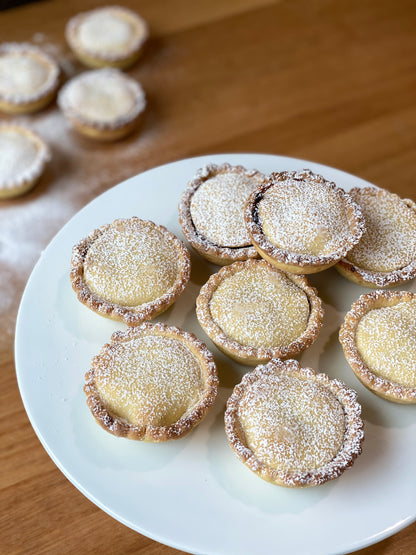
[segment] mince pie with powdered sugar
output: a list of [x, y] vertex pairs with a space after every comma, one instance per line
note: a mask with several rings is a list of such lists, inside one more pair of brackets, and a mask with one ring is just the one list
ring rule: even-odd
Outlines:
[[57, 63], [47, 54], [39, 48], [28, 43], [2, 43], [0, 47], [0, 110], [9, 113], [15, 114], [37, 112], [49, 104], [53, 99], [59, 84], [60, 69]]
[[396, 286], [413, 279], [416, 275], [416, 205], [411, 199], [402, 199], [397, 195], [386, 190], [373, 187], [351, 189], [350, 194], [355, 202], [359, 205], [364, 217], [366, 230], [360, 240], [335, 267], [346, 278], [363, 286], [378, 288]]
[[184, 289], [190, 278], [190, 255], [183, 243], [163, 226], [135, 217], [127, 219], [120, 219], [96, 229], [73, 247], [70, 275], [72, 286], [79, 300], [96, 313], [118, 321], [123, 321], [130, 326], [136, 326], [147, 320], [152, 319], [172, 305]]
[[179, 207], [179, 221], [186, 239], [199, 254], [211, 262], [220, 265], [228, 264], [235, 261], [253, 258], [258, 258], [258, 254], [252, 243], [244, 224], [244, 206], [247, 199], [252, 192], [264, 179], [264, 175], [256, 170], [248, 170], [241, 166], [231, 166], [228, 162], [220, 165], [210, 164], [199, 170], [190, 182], [182, 195]]
[[11, 123], [4, 123], [0, 125], [0, 198], [11, 198], [29, 191], [37, 182], [43, 173], [46, 164], [50, 159], [50, 152], [49, 148], [37, 134], [25, 127]]
[[103, 346], [100, 353], [93, 359], [90, 370], [86, 375], [85, 391], [88, 405], [96, 421], [107, 431], [117, 436], [154, 442], [160, 442], [184, 437], [202, 420], [211, 408], [216, 398], [218, 387], [217, 371], [213, 357], [204, 344], [192, 334], [179, 329], [159, 323], [155, 324], [145, 323], [138, 327], [116, 332], [112, 336], [111, 341]]
[[297, 355], [311, 345], [318, 336], [323, 324], [323, 311], [322, 302], [314, 288], [310, 286], [307, 277], [283, 272], [263, 260], [250, 260], [243, 262], [236, 262], [223, 268], [211, 276], [208, 281], [201, 289], [196, 302], [196, 314], [202, 328], [219, 349], [238, 362], [251, 365], [267, 362], [273, 358], [287, 358]]
[[364, 438], [361, 407], [356, 400], [356, 393], [339, 380], [331, 380], [326, 374], [318, 374], [310, 368], [302, 368], [298, 362], [292, 359], [284, 361], [276, 359], [263, 366], [259, 366], [245, 375], [240, 383], [236, 385], [228, 401], [225, 416], [225, 428], [230, 446], [239, 459], [253, 472], [265, 480], [277, 485], [295, 488], [316, 486], [338, 477], [353, 464], [362, 449], [361, 445]]
[[135, 63], [141, 54], [143, 46], [148, 37], [148, 27], [146, 22], [136, 13], [130, 9], [119, 6], [109, 6], [95, 9], [78, 14], [69, 20], [66, 27], [66, 38], [70, 47], [79, 60], [89, 67], [98, 68], [109, 66], [124, 69], [128, 68]]
[[360, 296], [352, 305], [350, 310], [346, 315], [340, 330], [339, 337], [347, 361], [358, 379], [371, 391], [381, 397], [397, 403], [416, 403], [416, 294], [408, 291], [392, 291], [378, 290]]
[[359, 207], [345, 191], [323, 177], [308, 170], [273, 172], [249, 197], [245, 210], [245, 219], [248, 232], [254, 245], [261, 257], [280, 269], [298, 274], [313, 273], [325, 270], [340, 260], [360, 240], [365, 228], [363, 218]]
[[66, 118], [76, 131], [93, 139], [105, 141], [116, 140], [126, 136], [136, 128], [145, 109], [146, 105], [145, 94], [140, 84], [117, 69], [105, 68], [85, 72], [70, 80], [60, 91], [58, 97], [58, 105]]

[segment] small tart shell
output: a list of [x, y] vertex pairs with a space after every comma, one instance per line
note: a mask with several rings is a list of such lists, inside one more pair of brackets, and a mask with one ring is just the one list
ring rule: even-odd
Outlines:
[[[253, 244], [261, 256], [270, 263], [280, 269], [298, 274], [306, 274], [320, 272], [335, 264], [359, 241], [365, 229], [362, 215], [358, 206], [346, 192], [331, 182], [309, 170], [287, 171], [271, 173], [267, 179], [254, 191], [247, 201], [245, 209], [245, 220], [248, 232], [252, 239]], [[347, 238], [335, 252], [323, 255], [301, 254], [282, 249], [273, 244], [263, 230], [259, 215], [259, 205], [268, 190], [276, 187], [284, 189], [288, 183], [304, 183], [305, 187], [317, 184], [326, 186], [330, 197], [336, 198], [344, 203], [346, 212], [350, 226], [350, 232]], [[302, 221], [297, 224], [302, 226]]]
[[[149, 33], [147, 23], [134, 11], [124, 7], [118, 6], [99, 7], [98, 8], [85, 12], [80, 13], [71, 18], [66, 25], [65, 34], [68, 44], [73, 52], [80, 61], [87, 66], [93, 68], [111, 67], [121, 69], [126, 69], [134, 65], [141, 55], [145, 41], [147, 41]], [[111, 52], [98, 49], [91, 49], [82, 44], [78, 37], [79, 28], [87, 18], [104, 13], [127, 22], [136, 30], [134, 39], [120, 52]]]
[[[323, 324], [323, 308], [321, 299], [318, 297], [316, 289], [311, 286], [305, 276], [286, 273], [272, 266], [264, 260], [248, 260], [243, 262], [236, 262], [223, 268], [218, 272], [212, 275], [207, 282], [201, 289], [196, 301], [196, 315], [201, 326], [209, 337], [220, 350], [237, 362], [248, 365], [255, 365], [267, 362], [274, 358], [279, 358], [283, 359], [294, 356], [306, 349], [315, 341], [319, 334]], [[225, 333], [212, 316], [210, 306], [211, 300], [219, 285], [230, 277], [247, 268], [254, 270], [264, 268], [270, 269], [278, 274], [283, 274], [305, 294], [308, 300], [310, 309], [309, 319], [305, 330], [297, 339], [288, 344], [274, 347], [256, 347], [243, 345]]]
[[[394, 287], [413, 279], [416, 275], [416, 258], [404, 265], [391, 271], [376, 271], [358, 266], [350, 261], [347, 256], [339, 261], [335, 267], [341, 275], [354, 282], [362, 286], [377, 288]], [[402, 214], [413, 213], [414, 219], [414, 230], [409, 229], [409, 234], [413, 233], [416, 239], [416, 203], [410, 199], [402, 199], [397, 195], [386, 190], [373, 187], [368, 187], [363, 189], [355, 188], [351, 190], [351, 193], [357, 192], [360, 196], [367, 197], [375, 196], [380, 204], [388, 200], [394, 200], [397, 208], [401, 207]], [[366, 241], [366, 234], [365, 232], [357, 246]], [[391, 247], [400, 250], [400, 244]]]
[[356, 376], [365, 387], [377, 395], [390, 401], [403, 404], [416, 403], [416, 388], [406, 387], [398, 383], [394, 382], [374, 373], [365, 363], [362, 358], [357, 347], [356, 340], [356, 335], [358, 326], [362, 318], [372, 310], [385, 307], [394, 306], [402, 302], [409, 301], [416, 298], [416, 294], [408, 291], [401, 291], [377, 290], [366, 294], [361, 295], [352, 305], [350, 310], [346, 315], [343, 323], [340, 329], [339, 338], [341, 344], [347, 361]]
[[16, 92], [12, 93], [0, 93], [0, 111], [12, 114], [16, 114], [33, 113], [41, 110], [47, 106], [54, 98], [60, 82], [60, 70], [58, 65], [53, 58], [37, 47], [27, 43], [3, 43], [0, 47], [0, 58], [3, 56], [14, 55], [33, 59], [44, 67], [47, 71], [47, 76], [43, 84], [36, 92], [28, 93], [23, 91], [20, 93]]
[[11, 123], [0, 124], [0, 135], [4, 131], [11, 131], [21, 134], [33, 144], [37, 151], [37, 155], [32, 164], [6, 181], [0, 183], [0, 199], [6, 199], [22, 195], [32, 189], [37, 183], [44, 171], [45, 166], [51, 157], [49, 148], [43, 140], [37, 134], [25, 127]]
[[[104, 68], [102, 69], [85, 72], [75, 77], [66, 83], [59, 92], [58, 99], [58, 105], [67, 120], [74, 129], [82, 135], [91, 139], [104, 142], [122, 139], [134, 131], [141, 124], [146, 104], [145, 94], [140, 84], [117, 69]], [[96, 76], [103, 80], [108, 76], [109, 79], [119, 79], [131, 93], [134, 99], [134, 103], [130, 110], [125, 113], [111, 120], [104, 121], [87, 117], [78, 109], [71, 97], [73, 89], [84, 81], [91, 80]]]
[[200, 186], [208, 180], [219, 175], [233, 172], [252, 179], [256, 181], [260, 184], [264, 179], [263, 174], [256, 170], [248, 170], [242, 166], [233, 166], [228, 163], [224, 163], [220, 165], [209, 164], [197, 172], [195, 176], [188, 184], [182, 195], [179, 207], [179, 221], [186, 238], [196, 252], [212, 263], [220, 265], [225, 265], [237, 261], [258, 258], [258, 254], [255, 248], [251, 245], [239, 247], [225, 247], [216, 244], [202, 235], [196, 228], [191, 215], [191, 204], [193, 196]]
[[[93, 358], [90, 370], [86, 373], [84, 391], [87, 397], [87, 403], [97, 423], [108, 432], [116, 436], [152, 442], [160, 442], [182, 438], [201, 422], [211, 408], [216, 398], [218, 387], [218, 379], [216, 367], [213, 357], [204, 344], [193, 334], [174, 327], [159, 323], [153, 324], [145, 323], [136, 328], [130, 328], [125, 331], [117, 331], [112, 335], [110, 343], [105, 344], [98, 355]], [[201, 378], [204, 386], [198, 401], [176, 421], [170, 425], [158, 426], [150, 424], [140, 425], [132, 423], [112, 412], [107, 408], [97, 388], [95, 380], [95, 374], [100, 365], [106, 364], [106, 355], [120, 343], [149, 335], [172, 338], [183, 344], [186, 348], [196, 358], [201, 370]]]
[[[101, 315], [117, 321], [123, 321], [129, 326], [138, 326], [143, 322], [154, 318], [169, 308], [184, 290], [190, 278], [190, 255], [183, 242], [161, 225], [158, 225], [151, 221], [145, 221], [133, 216], [132, 218], [115, 220], [112, 224], [106, 224], [95, 230], [75, 245], [72, 250], [71, 269], [70, 276], [72, 287], [76, 293], [79, 301], [95, 312]], [[124, 306], [101, 297], [92, 291], [86, 282], [84, 275], [84, 265], [88, 251], [94, 242], [114, 226], [122, 227], [126, 224], [139, 225], [151, 228], [160, 232], [164, 240], [176, 254], [177, 266], [177, 277], [173, 284], [164, 294], [153, 300], [137, 306]]]
[[[363, 423], [361, 416], [361, 407], [356, 400], [357, 396], [356, 392], [349, 388], [339, 380], [332, 380], [325, 374], [318, 374], [310, 368], [302, 368], [298, 362], [292, 359], [286, 361], [276, 360], [270, 361], [266, 366], [259, 366], [245, 375], [240, 383], [236, 385], [227, 403], [227, 408], [225, 414], [225, 430], [230, 446], [238, 458], [242, 462], [253, 472], [263, 479], [276, 485], [294, 488], [316, 486], [338, 477], [353, 464], [355, 460], [362, 450], [361, 446], [364, 438]], [[243, 426], [240, 420], [239, 411], [239, 406], [246, 393], [259, 381], [263, 381], [267, 384], [270, 376], [292, 376], [306, 382], [315, 382], [330, 391], [340, 403], [344, 411], [345, 423], [344, 441], [337, 455], [331, 460], [319, 468], [308, 471], [291, 472], [273, 467], [259, 457], [248, 445]]]

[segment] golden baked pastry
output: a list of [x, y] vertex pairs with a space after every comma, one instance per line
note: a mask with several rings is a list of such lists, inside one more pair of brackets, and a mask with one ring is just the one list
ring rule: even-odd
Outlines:
[[315, 289], [309, 285], [306, 277], [282, 272], [263, 260], [249, 260], [244, 262], [236, 262], [223, 268], [217, 273], [211, 276], [206, 284], [202, 287], [196, 302], [196, 314], [202, 328], [221, 351], [240, 363], [254, 365], [268, 361], [273, 358], [286, 358], [296, 355], [311, 345], [317, 337], [322, 327], [323, 313], [322, 303]]
[[221, 265], [228, 264], [235, 261], [258, 257], [258, 253], [252, 244], [244, 223], [244, 206], [247, 199], [252, 192], [263, 180], [265, 176], [256, 170], [248, 170], [241, 166], [231, 166], [228, 162], [220, 165], [210, 164], [200, 169], [189, 183], [182, 196], [179, 208], [179, 220], [185, 237], [196, 251], [211, 262]]
[[363, 295], [354, 302], [341, 327], [339, 337], [348, 363], [359, 380], [371, 391], [381, 397], [397, 403], [416, 403], [416, 294], [406, 291], [392, 291], [378, 290]]
[[345, 277], [361, 285], [378, 288], [398, 285], [416, 277], [416, 204], [409, 199], [403, 200], [397, 195], [386, 190], [373, 187], [351, 189], [350, 194], [354, 200], [360, 207], [365, 220], [366, 230], [358, 244], [354, 246], [335, 267]]
[[70, 47], [79, 60], [89, 67], [98, 68], [108, 66], [125, 69], [134, 64], [140, 56], [144, 44], [148, 37], [148, 27], [145, 21], [138, 14], [131, 10], [120, 6], [109, 6], [98, 8], [78, 14], [70, 19], [66, 27], [66, 38]]
[[245, 219], [248, 231], [254, 245], [262, 257], [278, 268], [298, 274], [312, 273], [324, 270], [338, 262], [358, 242], [364, 232], [364, 221], [358, 206], [347, 193], [334, 184], [308, 170], [278, 172], [272, 173], [265, 182], [254, 191], [246, 204]]
[[302, 368], [294, 359], [283, 361], [276, 359], [263, 366], [259, 366], [243, 377], [241, 383], [237, 385], [228, 401], [225, 416], [225, 428], [231, 448], [240, 460], [251, 470], [265, 480], [277, 485], [289, 487], [306, 487], [318, 485], [338, 477], [350, 466], [361, 452], [361, 445], [364, 437], [360, 406], [356, 400], [356, 393], [338, 380], [331, 380], [324, 374], [317, 374], [310, 368]]
[[77, 243], [73, 248], [70, 274], [72, 286], [80, 301], [98, 314], [117, 320], [123, 321], [130, 326], [135, 326], [158, 315], [170, 307], [184, 289], [190, 277], [190, 255], [183, 243], [163, 226], [135, 217], [127, 219], [119, 219], [110, 224], [104, 225]]
[[25, 127], [11, 123], [4, 123], [0, 125], [0, 199], [9, 198], [22, 194], [28, 191], [36, 184], [43, 172], [45, 165], [50, 160], [50, 152], [48, 147], [42, 139], [32, 131]]
[[217, 394], [218, 384], [217, 372], [213, 357], [204, 344], [192, 334], [160, 323], [154, 324], [145, 323], [138, 327], [116, 332], [112, 335], [111, 342], [104, 345], [99, 354], [94, 357], [90, 370], [86, 375], [85, 391], [88, 405], [97, 422], [106, 430], [114, 435], [127, 437], [131, 439], [158, 442], [181, 438], [190, 432], [205, 416], [214, 402]]
[[76, 131], [88, 137], [99, 140], [108, 141], [120, 139], [132, 131], [138, 125], [139, 119], [146, 107], [145, 93], [139, 83], [117, 69], [105, 69], [87, 71], [70, 80], [60, 91], [58, 97], [58, 104], [64, 115]]
[[59, 85], [59, 66], [52, 58], [40, 49], [28, 43], [2, 43], [0, 47], [0, 110], [11, 114], [27, 113], [39, 111], [52, 101]]

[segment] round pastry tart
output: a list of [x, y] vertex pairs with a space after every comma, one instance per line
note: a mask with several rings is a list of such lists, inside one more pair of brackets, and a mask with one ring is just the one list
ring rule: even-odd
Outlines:
[[59, 66], [50, 56], [38, 48], [27, 43], [3, 43], [0, 47], [0, 110], [14, 114], [35, 112], [43, 108], [52, 101], [59, 84]]
[[360, 207], [365, 220], [366, 230], [359, 243], [352, 248], [343, 259], [338, 262], [336, 269], [344, 276], [360, 285], [379, 288], [398, 285], [416, 277], [416, 204], [409, 199], [403, 200], [397, 195], [386, 190], [373, 187], [351, 189], [350, 194], [354, 200]]
[[140, 56], [143, 45], [148, 37], [148, 28], [146, 22], [135, 12], [126, 8], [118, 6], [109, 6], [95, 9], [78, 14], [70, 19], [66, 27], [66, 38], [70, 47], [79, 60], [89, 67], [98, 68], [109, 66], [124, 69], [134, 64]]
[[254, 365], [268, 361], [274, 358], [285, 358], [293, 356], [304, 350], [314, 342], [321, 330], [323, 319], [322, 303], [315, 289], [309, 285], [306, 277], [282, 272], [263, 260], [250, 260], [243, 262], [236, 262], [223, 268], [217, 273], [211, 276], [206, 284], [202, 287], [196, 302], [196, 314], [202, 328], [219, 349], [235, 360], [243, 364]]
[[190, 277], [190, 255], [183, 243], [163, 226], [135, 217], [127, 219], [119, 219], [95, 230], [73, 247], [70, 275], [72, 286], [80, 301], [98, 314], [124, 322], [130, 326], [135, 326], [158, 315], [171, 306], [184, 289]]
[[316, 486], [338, 477], [350, 466], [361, 452], [361, 445], [364, 437], [360, 406], [356, 400], [356, 393], [338, 380], [330, 380], [326, 374], [317, 374], [310, 368], [302, 368], [294, 359], [283, 361], [276, 359], [263, 366], [259, 366], [243, 377], [241, 383], [237, 385], [228, 401], [225, 416], [225, 428], [231, 448], [240, 460], [251, 470], [265, 480], [277, 485], [289, 487], [303, 487]]
[[346, 359], [356, 376], [369, 390], [383, 398], [399, 403], [416, 403], [416, 294], [406, 291], [392, 291], [378, 290], [363, 295], [354, 303], [346, 315], [339, 335]]
[[4, 123], [0, 125], [0, 198], [8, 198], [23, 194], [32, 188], [39, 179], [43, 172], [45, 165], [50, 158], [50, 153], [49, 149], [43, 140], [36, 134], [25, 127], [11, 123]]
[[244, 206], [249, 196], [258, 185], [264, 180], [264, 176], [256, 170], [248, 170], [241, 166], [231, 166], [228, 162], [220, 165], [210, 164], [198, 171], [183, 193], [179, 207], [179, 220], [185, 237], [196, 251], [211, 262], [216, 264], [223, 265], [239, 260], [245, 260], [258, 257], [258, 253], [252, 244], [244, 223]]
[[272, 173], [265, 182], [254, 191], [246, 204], [245, 219], [248, 231], [253, 243], [260, 255], [278, 268], [295, 273], [312, 273], [324, 270], [337, 262], [358, 242], [364, 232], [364, 221], [358, 206], [347, 193], [334, 184], [308, 170], [278, 172]]
[[181, 438], [190, 432], [205, 416], [215, 401], [218, 387], [218, 377], [213, 357], [204, 344], [192, 334], [160, 323], [154, 324], [145, 323], [142, 326], [114, 333], [110, 343], [105, 344], [98, 355], [94, 357], [90, 370], [86, 375], [85, 391], [88, 405], [97, 422], [106, 430], [114, 435], [127, 437], [131, 439], [158, 442]]
[[85, 72], [69, 81], [61, 90], [58, 96], [58, 104], [66, 118], [79, 133], [91, 138], [101, 140], [116, 140], [128, 135], [137, 125], [146, 105], [145, 93], [139, 83], [118, 70], [109, 68]]

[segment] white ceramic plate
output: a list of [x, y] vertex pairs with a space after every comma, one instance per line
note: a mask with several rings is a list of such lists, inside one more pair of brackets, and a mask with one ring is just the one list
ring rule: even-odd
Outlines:
[[[238, 461], [228, 446], [223, 427], [224, 406], [232, 387], [249, 368], [233, 363], [216, 349], [201, 330], [195, 317], [194, 304], [200, 287], [217, 268], [193, 254], [192, 281], [173, 307], [158, 319], [193, 332], [207, 343], [217, 359], [222, 386], [218, 400], [208, 417], [185, 439], [164, 444], [149, 444], [113, 437], [96, 424], [87, 407], [82, 389], [84, 376], [92, 358], [115, 330], [124, 326], [95, 314], [78, 302], [70, 286], [69, 269], [72, 245], [97, 227], [121, 217], [138, 216], [164, 225], [182, 238], [177, 216], [177, 207], [181, 193], [196, 170], [208, 162], [241, 164], [267, 173], [274, 170], [310, 168], [346, 188], [367, 185], [361, 179], [322, 165], [278, 156], [249, 154], [207, 156], [180, 161], [159, 167], [129, 179], [100, 196], [82, 210], [61, 230], [41, 256], [27, 284], [18, 315], [15, 348], [18, 381], [26, 411], [41, 442], [58, 467], [76, 487], [99, 507], [127, 526], [158, 541], [194, 554], [257, 555], [274, 552], [319, 555], [350, 552], [383, 539], [409, 524], [416, 518], [416, 407], [396, 405], [373, 396], [358, 382], [345, 361], [337, 338], [338, 328], [352, 302], [366, 290], [345, 280], [332, 269], [310, 278], [325, 302], [325, 326], [318, 340], [300, 359], [302, 363], [341, 379], [357, 390], [362, 404], [366, 436], [363, 453], [343, 476], [320, 487], [303, 490], [288, 490], [264, 482]], [[414, 283], [408, 289], [416, 290]]]

